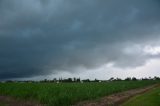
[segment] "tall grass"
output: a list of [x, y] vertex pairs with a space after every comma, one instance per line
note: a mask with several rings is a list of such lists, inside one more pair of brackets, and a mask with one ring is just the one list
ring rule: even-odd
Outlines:
[[54, 106], [69, 106], [72, 104], [74, 104], [80, 101], [87, 100], [97, 99], [100, 97], [104, 96], [118, 92], [124, 91], [130, 89], [147, 86], [148, 85], [155, 83], [155, 81], [119, 81], [115, 82], [111, 82], [91, 83], [58, 83], [60, 84], [52, 83], [1, 83], [0, 86], [0, 95], [7, 95], [12, 96], [19, 99], [34, 100], [40, 102], [40, 103], [49, 105]]

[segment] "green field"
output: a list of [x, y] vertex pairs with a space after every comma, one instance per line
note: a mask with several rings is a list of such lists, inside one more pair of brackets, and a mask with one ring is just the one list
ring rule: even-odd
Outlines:
[[142, 87], [150, 85], [156, 83], [157, 81], [117, 81], [113, 82], [109, 82], [93, 83], [58, 83], [60, 84], [52, 83], [0, 83], [0, 95], [12, 96], [18, 99], [29, 100], [34, 100], [43, 104], [45, 104], [55, 106], [69, 106], [72, 104], [74, 104], [80, 101], [86, 100], [90, 100], [97, 99], [104, 96], [115, 93], [123, 91], [130, 89]]
[[137, 96], [132, 98], [121, 106], [160, 106], [160, 87], [158, 87], [142, 95]]

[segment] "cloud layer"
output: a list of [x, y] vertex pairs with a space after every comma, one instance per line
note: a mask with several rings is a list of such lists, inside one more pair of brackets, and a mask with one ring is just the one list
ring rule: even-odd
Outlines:
[[159, 15], [160, 8], [160, 4], [159, 0], [121, 0], [81, 0], [43, 0], [0, 0], [0, 78], [3, 79], [15, 78], [32, 77], [40, 75], [47, 75], [52, 73], [56, 73], [60, 71], [67, 71], [76, 72], [78, 68], [94, 69], [104, 64], [113, 62], [116, 67], [124, 68], [129, 67], [136, 67], [144, 64], [149, 58], [155, 58], [151, 54], [145, 53], [144, 48], [148, 45], [156, 46], [160, 44], [158, 39], [160, 38], [160, 13]]

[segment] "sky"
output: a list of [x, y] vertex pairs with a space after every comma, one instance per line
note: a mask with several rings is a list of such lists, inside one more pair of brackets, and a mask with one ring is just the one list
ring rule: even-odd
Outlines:
[[0, 0], [0, 80], [17, 79], [32, 79], [37, 80], [47, 78], [51, 79], [61, 77], [65, 78], [72, 77], [80, 77], [84, 79], [88, 78], [93, 79], [95, 78], [100, 79], [107, 79], [111, 77], [117, 77], [122, 78], [135, 76], [139, 78], [144, 77], [149, 77], [160, 76], [160, 12], [160, 0]]

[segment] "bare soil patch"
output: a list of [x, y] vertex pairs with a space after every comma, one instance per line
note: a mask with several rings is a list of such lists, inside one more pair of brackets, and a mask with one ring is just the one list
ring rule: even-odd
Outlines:
[[134, 89], [118, 93], [107, 96], [104, 97], [99, 100], [95, 101], [84, 101], [79, 103], [73, 106], [120, 106], [120, 104], [121, 104], [130, 98], [136, 95], [144, 93], [158, 86], [160, 86], [156, 84], [156, 85], [149, 86], [144, 88]]
[[8, 96], [0, 96], [0, 103], [4, 104], [6, 106], [44, 106], [44, 105], [31, 101], [26, 101], [18, 100]]

